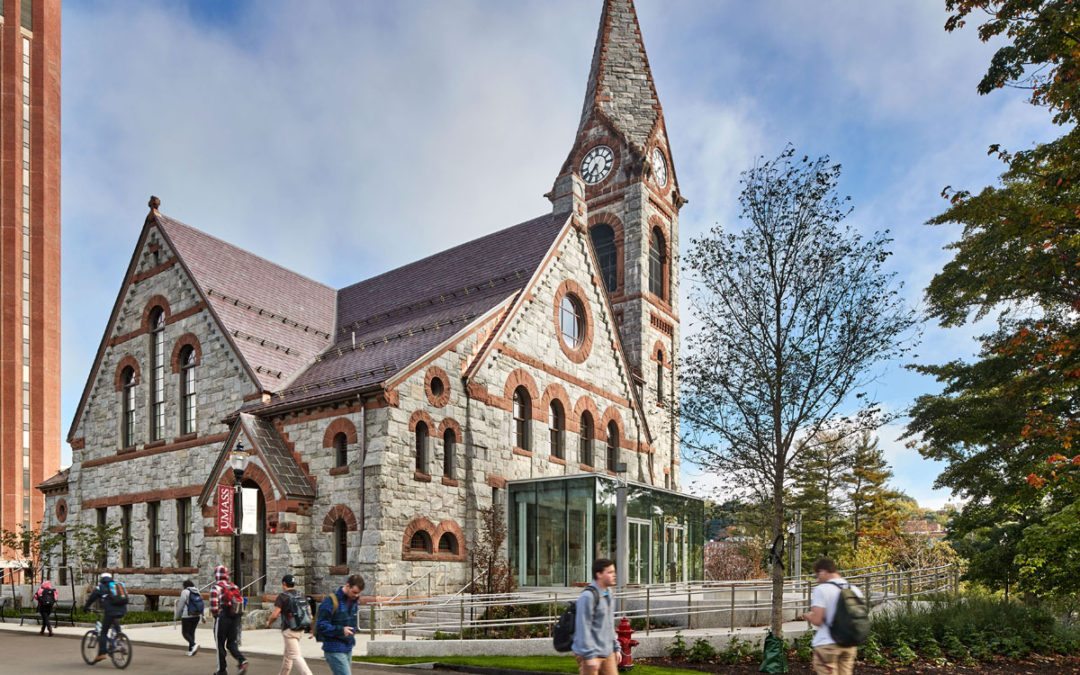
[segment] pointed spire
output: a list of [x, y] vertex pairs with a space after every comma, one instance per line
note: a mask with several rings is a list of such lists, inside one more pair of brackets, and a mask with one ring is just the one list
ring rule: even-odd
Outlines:
[[643, 150], [662, 113], [644, 46], [633, 0], [605, 0], [590, 72], [580, 125], [582, 129], [594, 111], [612, 123], [638, 151]]

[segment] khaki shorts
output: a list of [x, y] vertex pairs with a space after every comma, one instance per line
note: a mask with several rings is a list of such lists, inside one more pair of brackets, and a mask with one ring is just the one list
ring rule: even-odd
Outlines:
[[832, 644], [813, 648], [813, 656], [812, 663], [815, 675], [853, 675], [857, 651], [857, 647], [843, 647]]
[[598, 669], [594, 669], [586, 664], [586, 660], [580, 656], [575, 656], [578, 664], [579, 671], [579, 675], [618, 675], [618, 665], [620, 657], [619, 653], [613, 653], [605, 657], [599, 658], [600, 663]]

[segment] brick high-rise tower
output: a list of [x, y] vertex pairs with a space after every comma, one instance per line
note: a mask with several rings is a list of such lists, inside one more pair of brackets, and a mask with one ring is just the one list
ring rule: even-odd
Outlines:
[[44, 497], [34, 488], [59, 469], [60, 437], [60, 181], [61, 0], [3, 0], [0, 21], [0, 302], [0, 512], [0, 528], [17, 531], [20, 525], [36, 527], [43, 515]]

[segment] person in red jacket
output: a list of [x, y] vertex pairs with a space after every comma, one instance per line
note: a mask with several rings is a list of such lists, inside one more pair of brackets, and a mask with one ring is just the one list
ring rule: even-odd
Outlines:
[[215, 580], [210, 593], [210, 611], [214, 618], [214, 633], [217, 649], [218, 665], [215, 675], [227, 675], [226, 651], [238, 661], [238, 672], [245, 673], [249, 662], [238, 649], [238, 640], [243, 603], [239, 588], [229, 580], [229, 569], [223, 565], [215, 567]]

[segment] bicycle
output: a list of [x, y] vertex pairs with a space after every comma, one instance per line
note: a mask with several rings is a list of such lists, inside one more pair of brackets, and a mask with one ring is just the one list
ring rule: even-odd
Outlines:
[[[114, 666], [119, 669], [124, 669], [130, 664], [132, 656], [132, 648], [129, 638], [123, 633], [119, 624], [115, 624], [110, 636], [106, 637], [109, 641], [106, 652], [110, 657]], [[83, 637], [81, 643], [81, 654], [83, 659], [88, 665], [92, 665], [97, 655], [101, 628], [101, 622], [97, 621], [94, 629], [87, 632]]]

